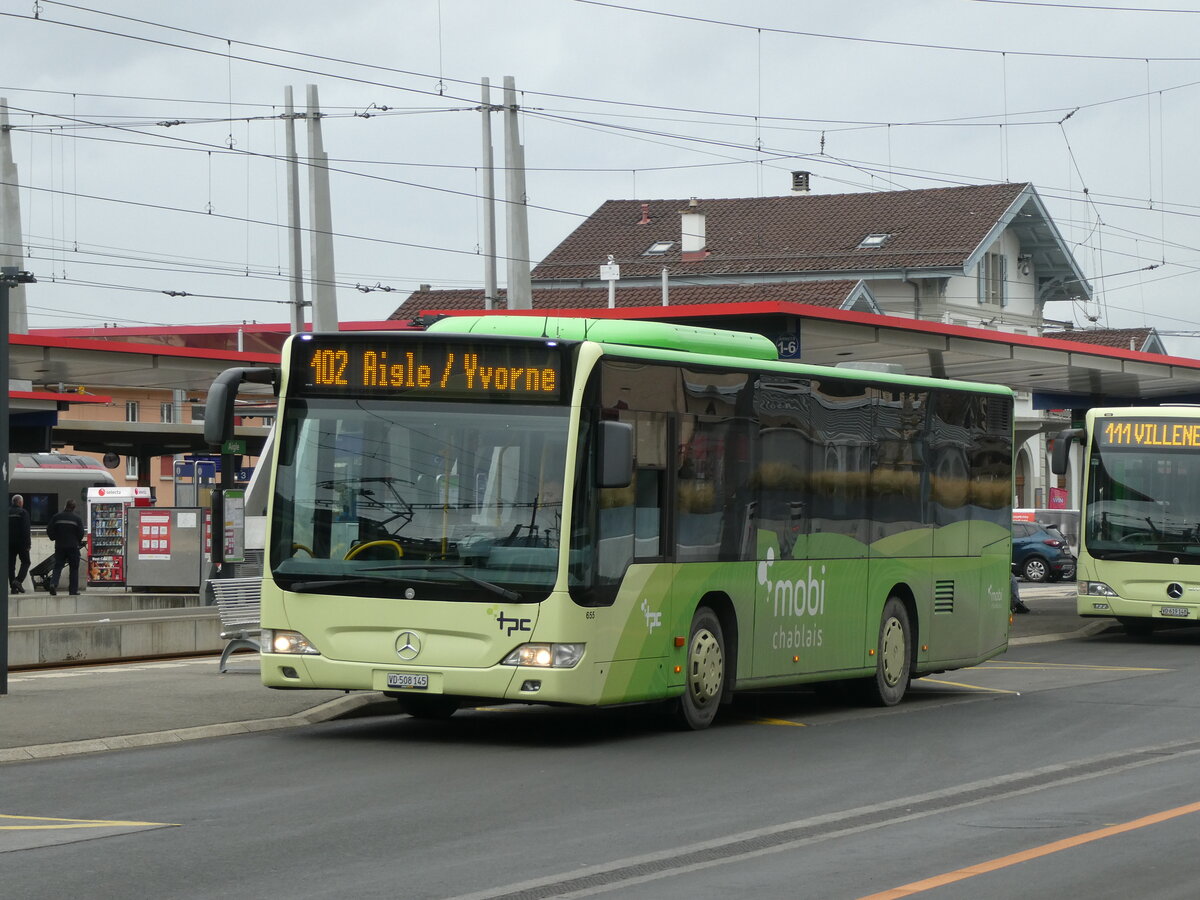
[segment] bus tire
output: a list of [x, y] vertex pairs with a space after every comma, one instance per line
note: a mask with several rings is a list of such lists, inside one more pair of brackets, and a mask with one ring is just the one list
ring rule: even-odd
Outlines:
[[403, 712], [414, 718], [429, 720], [443, 720], [448, 719], [459, 709], [459, 701], [455, 698], [442, 695], [403, 695], [396, 698]]
[[726, 675], [726, 655], [723, 633], [718, 617], [709, 607], [699, 607], [693, 617], [688, 640], [684, 692], [674, 703], [675, 716], [680, 727], [686, 730], [701, 730], [711, 725], [721, 701]]
[[876, 652], [876, 670], [874, 676], [864, 683], [864, 699], [872, 705], [883, 706], [895, 706], [903, 697], [911, 680], [912, 662], [912, 643], [910, 619], [905, 604], [898, 598], [892, 595], [885, 603], [879, 628]]

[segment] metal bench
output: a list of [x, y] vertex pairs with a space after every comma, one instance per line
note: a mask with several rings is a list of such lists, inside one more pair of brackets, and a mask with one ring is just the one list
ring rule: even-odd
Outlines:
[[211, 588], [217, 607], [222, 629], [220, 637], [228, 641], [220, 657], [219, 672], [228, 672], [227, 663], [232, 653], [238, 649], [261, 650], [260, 633], [260, 609], [261, 577], [238, 577], [221, 579], [209, 579], [208, 584]]

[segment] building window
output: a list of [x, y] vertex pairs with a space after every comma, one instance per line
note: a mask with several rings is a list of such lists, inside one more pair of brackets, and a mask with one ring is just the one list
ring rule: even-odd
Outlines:
[[139, 422], [139, 405], [138, 401], [127, 401], [125, 404], [125, 422]]
[[642, 255], [661, 255], [667, 253], [675, 246], [675, 242], [671, 240], [661, 240], [653, 243]]
[[1004, 255], [999, 253], [987, 253], [981, 258], [978, 268], [978, 300], [980, 304], [1000, 307], [1007, 306], [1006, 283], [1006, 259]]
[[163, 423], [175, 423], [174, 405], [172, 402], [160, 402], [160, 421]]
[[859, 249], [881, 248], [892, 235], [889, 233], [872, 233], [865, 236], [858, 246]]
[[139, 473], [137, 456], [126, 456], [125, 474], [126, 478], [132, 479], [136, 479]]

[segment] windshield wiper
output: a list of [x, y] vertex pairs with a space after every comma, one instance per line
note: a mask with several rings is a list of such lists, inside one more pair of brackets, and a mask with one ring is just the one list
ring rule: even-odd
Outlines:
[[[426, 579], [414, 579], [367, 575], [341, 579], [328, 579], [296, 582], [287, 589], [296, 592], [318, 592], [334, 588], [357, 587], [372, 584], [396, 584], [402, 582], [408, 584], [435, 585], [440, 583]], [[521, 594], [457, 570], [463, 567], [451, 566], [437, 566], [433, 567], [414, 565], [410, 566], [385, 566], [382, 570], [420, 568], [429, 571], [446, 570], [459, 577], [500, 596], [511, 602], [521, 600]]]
[[449, 569], [453, 574], [471, 582], [485, 589], [494, 593], [511, 602], [519, 601], [522, 598], [520, 594], [493, 583], [478, 578], [474, 576], [456, 569]]
[[292, 584], [287, 589], [294, 592], [317, 592], [332, 588], [359, 586], [370, 584], [391, 583], [398, 583], [399, 579], [380, 576], [360, 576], [352, 578], [303, 581]]

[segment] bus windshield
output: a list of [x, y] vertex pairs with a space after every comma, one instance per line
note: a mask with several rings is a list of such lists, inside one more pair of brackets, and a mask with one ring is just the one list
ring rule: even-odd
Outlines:
[[1096, 558], [1153, 560], [1185, 554], [1200, 564], [1200, 458], [1195, 454], [1173, 450], [1095, 446], [1091, 457], [1084, 542], [1089, 553]]
[[411, 598], [474, 599], [493, 593], [510, 600], [543, 600], [556, 579], [569, 410], [563, 407], [336, 399], [291, 399], [282, 418], [272, 520], [270, 571], [280, 586], [294, 591]]

